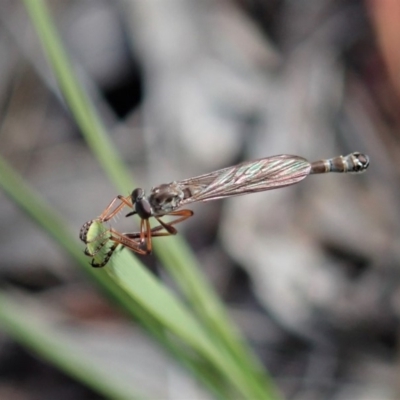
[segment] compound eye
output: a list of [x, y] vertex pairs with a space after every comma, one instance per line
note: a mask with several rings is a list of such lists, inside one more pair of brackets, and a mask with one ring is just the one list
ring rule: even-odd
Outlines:
[[133, 204], [134, 203], [139, 200], [141, 200], [144, 196], [144, 190], [140, 188], [137, 188], [133, 190], [131, 196]]

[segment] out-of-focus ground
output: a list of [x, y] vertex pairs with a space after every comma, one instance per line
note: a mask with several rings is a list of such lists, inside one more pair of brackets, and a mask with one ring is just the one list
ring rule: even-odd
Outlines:
[[[344, 1], [322, 0], [275, 1], [261, 0], [191, 0], [71, 1], [51, 0], [52, 12], [85, 90], [90, 94], [112, 138], [130, 168], [137, 184], [147, 189], [154, 185], [206, 173], [238, 162], [283, 153], [303, 156], [312, 161], [358, 150], [369, 154], [372, 164], [365, 175], [314, 175], [294, 187], [193, 206], [196, 216], [179, 226], [242, 330], [288, 399], [379, 400], [398, 399], [398, 324], [400, 313], [400, 179], [400, 4], [394, 0]], [[0, 152], [69, 223], [72, 232], [78, 232], [83, 222], [98, 215], [116, 193], [88, 149], [61, 98], [25, 11], [18, 0], [0, 1]], [[100, 364], [121, 370], [142, 391], [158, 398], [208, 398], [205, 394], [136, 327], [118, 315], [75, 267], [69, 258], [0, 192], [0, 283], [22, 292], [50, 318], [59, 318], [62, 327]], [[94, 399], [98, 397], [24, 351], [5, 336], [0, 336], [0, 399]], [[156, 258], [150, 256], [144, 261], [157, 270]]]

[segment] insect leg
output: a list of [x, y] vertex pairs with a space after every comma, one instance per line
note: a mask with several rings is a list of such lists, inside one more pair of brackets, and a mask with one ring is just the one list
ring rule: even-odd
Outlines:
[[[124, 197], [120, 195], [116, 196], [111, 202], [104, 210], [98, 218], [101, 222], [105, 222], [109, 220], [119, 213], [124, 206], [129, 206], [127, 207], [133, 208], [133, 207], [130, 196]], [[110, 211], [114, 205], [117, 200], [121, 202], [114, 210]]]
[[157, 220], [171, 236], [177, 234], [177, 229], [172, 226], [173, 225], [181, 222], [192, 216], [194, 214], [192, 210], [185, 209], [183, 210], [174, 211], [165, 215], [172, 216], [178, 216], [181, 218], [178, 218], [168, 223], [165, 222], [160, 219], [160, 217], [154, 216]]

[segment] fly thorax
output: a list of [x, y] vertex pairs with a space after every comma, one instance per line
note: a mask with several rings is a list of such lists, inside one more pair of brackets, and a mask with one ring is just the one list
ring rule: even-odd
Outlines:
[[181, 202], [184, 198], [184, 194], [182, 190], [178, 186], [175, 181], [171, 183], [159, 185], [151, 190], [149, 197], [149, 201], [153, 210], [155, 214], [164, 214], [173, 211], [179, 207]]

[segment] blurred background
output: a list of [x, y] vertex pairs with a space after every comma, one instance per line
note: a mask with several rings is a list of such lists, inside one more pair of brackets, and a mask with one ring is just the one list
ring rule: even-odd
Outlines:
[[[344, 1], [322, 0], [125, 0], [53, 0], [47, 2], [82, 85], [91, 98], [137, 184], [147, 190], [156, 185], [202, 174], [243, 161], [279, 154], [295, 154], [312, 161], [357, 151], [370, 155], [370, 168], [364, 175], [317, 175], [289, 188], [193, 206], [196, 215], [178, 227], [196, 253], [205, 272], [243, 332], [287, 399], [377, 400], [398, 399], [398, 322], [400, 314], [400, 199], [399, 194], [400, 160], [400, 3], [395, 0]], [[54, 323], [77, 343], [85, 354], [106, 369], [111, 367], [152, 399], [207, 399], [212, 397], [143, 333], [139, 326], [127, 320], [76, 267], [72, 260], [9, 199], [0, 191], [0, 285], [31, 304], [35, 312]], [[15, 0], [0, 0], [0, 154], [68, 221], [70, 230], [77, 236], [81, 225], [99, 214], [117, 193], [88, 148], [64, 102], [23, 5]], [[93, 399], [102, 398], [0, 334], [0, 399]], [[155, 255], [141, 258], [155, 274], [169, 282]]]

